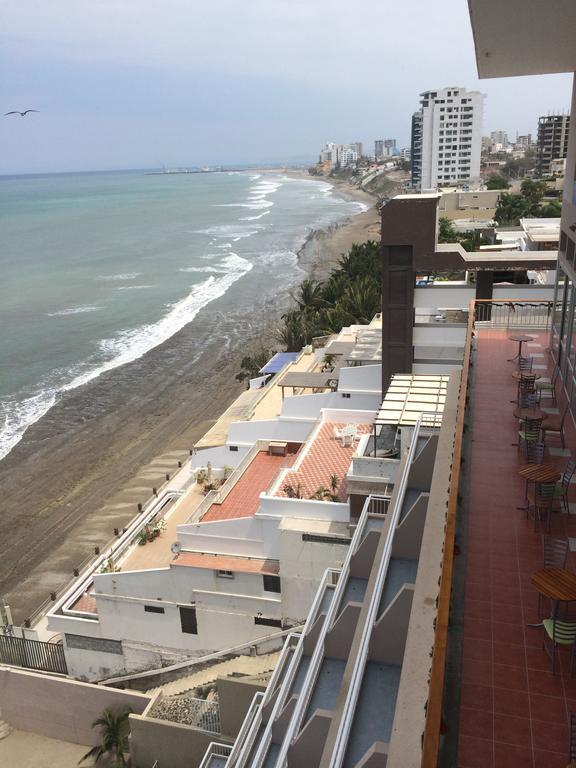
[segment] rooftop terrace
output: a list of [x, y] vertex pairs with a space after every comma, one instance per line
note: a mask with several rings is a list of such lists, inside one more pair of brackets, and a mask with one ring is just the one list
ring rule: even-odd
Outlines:
[[[511, 412], [517, 386], [511, 375], [516, 366], [508, 361], [518, 351], [507, 330], [477, 330], [473, 385], [471, 391], [471, 444], [466, 456], [469, 468], [468, 529], [459, 531], [466, 557], [463, 625], [455, 625], [453, 632], [456, 641], [462, 631], [461, 685], [459, 711], [458, 763], [459, 768], [514, 766], [565, 768], [567, 761], [569, 711], [576, 711], [576, 677], [569, 676], [569, 653], [560, 652], [560, 671], [552, 675], [550, 660], [542, 649], [543, 630], [528, 627], [539, 622], [537, 593], [531, 582], [531, 575], [543, 567], [540, 535], [518, 506], [523, 504], [525, 487], [517, 471], [526, 461], [514, 446], [518, 425]], [[558, 440], [550, 439], [544, 460], [563, 470], [576, 445], [576, 434], [570, 418], [566, 427], [567, 449], [563, 451]], [[534, 357], [536, 373], [552, 372], [547, 333], [529, 332], [535, 339], [523, 352]], [[551, 524], [552, 536], [576, 537], [576, 517], [554, 513]], [[576, 564], [575, 552], [569, 551], [567, 569], [574, 571]], [[561, 394], [558, 408], [565, 407]]]
[[[321, 426], [314, 438], [302, 454], [293, 470], [287, 473], [282, 481], [282, 487], [277, 490], [275, 496], [286, 496], [283, 487], [289, 485], [296, 490], [300, 484], [302, 498], [309, 498], [321, 487], [331, 490], [331, 476], [335, 475], [338, 479], [339, 483], [337, 491], [338, 501], [345, 502], [347, 498], [347, 486], [345, 478], [358, 444], [352, 439], [345, 441], [336, 437], [335, 432], [346, 429], [347, 423], [325, 422]], [[355, 424], [357, 437], [370, 432], [372, 426], [368, 424]]]

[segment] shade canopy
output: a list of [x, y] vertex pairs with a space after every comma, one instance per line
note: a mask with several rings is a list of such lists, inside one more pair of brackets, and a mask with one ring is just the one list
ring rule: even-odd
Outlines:
[[294, 362], [300, 353], [294, 352], [278, 352], [260, 369], [259, 373], [264, 375], [269, 374], [275, 374], [281, 371], [287, 364]]

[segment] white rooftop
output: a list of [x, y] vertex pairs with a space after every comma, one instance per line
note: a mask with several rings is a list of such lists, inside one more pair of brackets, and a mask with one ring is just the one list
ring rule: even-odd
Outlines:
[[[414, 426], [417, 422], [419, 416], [423, 414], [434, 414], [430, 420], [433, 425], [440, 426], [446, 398], [449, 376], [445, 375], [394, 374], [380, 409], [376, 423], [397, 426]], [[429, 420], [424, 418], [423, 423]]]

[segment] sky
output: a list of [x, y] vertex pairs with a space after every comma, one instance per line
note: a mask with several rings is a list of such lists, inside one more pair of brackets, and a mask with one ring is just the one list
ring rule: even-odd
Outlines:
[[362, 141], [369, 152], [376, 138], [396, 138], [399, 146], [409, 146], [411, 117], [421, 92], [454, 84], [485, 93], [484, 133], [503, 128], [511, 135], [535, 132], [538, 115], [569, 109], [571, 75], [556, 75], [478, 81], [466, 0], [406, 0], [402, 4], [385, 0], [171, 0], [0, 0], [0, 112], [36, 108], [38, 115], [0, 117], [0, 174], [211, 165], [313, 161], [324, 143]]

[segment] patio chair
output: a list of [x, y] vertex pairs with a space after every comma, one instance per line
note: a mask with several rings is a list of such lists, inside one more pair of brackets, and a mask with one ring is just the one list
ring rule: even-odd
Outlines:
[[528, 419], [520, 423], [520, 428], [518, 432], [518, 448], [521, 449], [524, 445], [524, 452], [526, 453], [528, 444], [540, 442], [540, 435], [542, 427], [542, 419]]
[[542, 464], [544, 457], [545, 447], [544, 443], [540, 442], [534, 443], [528, 443], [526, 446], [526, 454], [527, 460], [529, 464]]
[[546, 435], [549, 433], [560, 437], [562, 448], [565, 448], [564, 425], [568, 413], [569, 407], [567, 404], [559, 420], [557, 420], [553, 416], [547, 417], [542, 426], [542, 439], [545, 444], [546, 442]]
[[519, 392], [519, 399], [518, 406], [521, 408], [535, 408], [537, 404], [537, 394], [535, 390], [529, 390], [526, 392]]
[[[544, 631], [543, 648], [552, 659], [552, 673], [555, 673], [556, 651], [557, 646], [572, 646], [570, 669], [570, 673], [572, 676], [574, 659], [574, 651], [576, 640], [576, 622], [570, 622], [552, 618], [543, 620], [542, 625]], [[551, 640], [551, 646], [548, 644]]]
[[534, 491], [528, 493], [528, 503], [527, 514], [534, 518], [534, 528], [538, 531], [538, 526], [546, 518], [546, 529], [549, 533], [552, 508], [554, 500], [554, 495], [556, 484], [555, 482], [546, 482], [542, 483], [535, 483]]
[[576, 762], [576, 713], [569, 712], [569, 738], [568, 757], [569, 763]]
[[[541, 538], [542, 547], [543, 563], [544, 568], [565, 569], [569, 546], [568, 538], [559, 538], [553, 537], [547, 534], [543, 534]], [[542, 596], [539, 592], [538, 597], [538, 614], [540, 617]]]
[[344, 435], [344, 429], [340, 429], [335, 426], [333, 428], [333, 435], [335, 439], [342, 439]]
[[530, 373], [532, 372], [533, 361], [533, 357], [520, 357], [518, 361], [518, 367], [521, 372]]
[[556, 395], [556, 384], [559, 374], [559, 366], [556, 365], [553, 371], [550, 381], [537, 381], [535, 384], [536, 391], [538, 396], [538, 401], [541, 402], [543, 396], [545, 395], [546, 399], [550, 399], [555, 406], [557, 402]]
[[520, 379], [518, 383], [517, 395], [516, 399], [518, 406], [522, 400], [528, 396], [536, 393], [535, 386], [535, 377], [531, 376], [527, 376]]
[[572, 478], [576, 470], [576, 461], [571, 459], [567, 464], [562, 476], [559, 484], [557, 484], [555, 492], [555, 499], [559, 499], [560, 503], [566, 514], [570, 514], [569, 505], [569, 486]]

